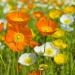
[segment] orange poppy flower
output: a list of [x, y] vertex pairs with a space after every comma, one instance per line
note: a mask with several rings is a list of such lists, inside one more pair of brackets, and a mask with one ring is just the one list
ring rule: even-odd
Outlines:
[[37, 70], [38, 71], [33, 71], [28, 74], [29, 75], [41, 75], [41, 71]]
[[3, 25], [4, 24], [0, 23], [0, 33], [3, 29]]
[[13, 25], [27, 25], [29, 19], [29, 15], [22, 12], [10, 12], [12, 13], [8, 13], [6, 16], [6, 18], [8, 22], [9, 23]]
[[19, 0], [24, 3], [29, 3], [31, 1], [29, 0]]
[[28, 8], [31, 9], [36, 7], [36, 5], [32, 3], [28, 3]]
[[33, 16], [38, 19], [39, 17], [40, 19], [43, 15], [43, 13], [39, 11], [35, 12], [33, 12]]
[[3, 38], [3, 39], [8, 46], [8, 47], [14, 51], [18, 51], [16, 52], [22, 51], [24, 47], [28, 46], [28, 45], [32, 38], [32, 34], [30, 29], [29, 28], [25, 26], [20, 26], [22, 25], [18, 26], [20, 25], [15, 25], [15, 27], [13, 27], [9, 28], [6, 34]]
[[47, 4], [49, 1], [50, 0], [41, 0], [41, 3]]
[[40, 33], [45, 36], [49, 35], [55, 32], [57, 27], [57, 23], [52, 20], [47, 20], [47, 18], [46, 17], [42, 17], [37, 23], [36, 26]]
[[38, 42], [34, 41], [30, 41], [30, 47], [34, 48], [36, 46], [40, 45]]

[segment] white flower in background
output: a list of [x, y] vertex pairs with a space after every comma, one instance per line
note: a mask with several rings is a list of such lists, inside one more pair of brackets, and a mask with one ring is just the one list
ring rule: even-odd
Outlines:
[[19, 1], [17, 6], [19, 10], [22, 8], [23, 4], [24, 3]]
[[45, 56], [53, 57], [54, 56], [59, 53], [59, 50], [53, 46], [53, 44], [49, 42], [46, 42], [46, 43], [40, 46], [36, 46], [34, 49], [35, 52], [39, 54], [40, 53], [41, 53]]
[[19, 58], [18, 62], [23, 65], [28, 66], [29, 66], [35, 63], [36, 61], [36, 55], [32, 53], [25, 53], [23, 54], [19, 57]]
[[36, 46], [35, 48], [34, 46], [34, 51], [39, 54], [40, 54], [44, 53], [44, 49], [42, 49], [42, 46]]
[[73, 31], [74, 29], [75, 28], [71, 27], [68, 25], [60, 24], [62, 25], [60, 25], [63, 30], [68, 31]]
[[65, 25], [71, 25], [74, 21], [74, 17], [71, 15], [65, 14], [60, 17], [60, 22]]
[[3, 13], [5, 14], [9, 12], [11, 8], [8, 4], [4, 6]]
[[4, 19], [0, 19], [0, 23], [3, 23], [4, 26], [4, 30], [8, 29], [7, 28], [7, 21]]
[[6, 47], [5, 46], [1, 41], [0, 43], [0, 50], [2, 50]]
[[49, 6], [46, 4], [37, 3], [35, 4], [39, 7], [45, 8]]
[[51, 5], [47, 8], [50, 10], [54, 8], [54, 7], [55, 6]]
[[75, 5], [75, 0], [65, 0], [64, 3], [66, 5]]
[[8, 0], [1, 0], [3, 1], [0, 0], [0, 4], [1, 6], [5, 6], [7, 1]]

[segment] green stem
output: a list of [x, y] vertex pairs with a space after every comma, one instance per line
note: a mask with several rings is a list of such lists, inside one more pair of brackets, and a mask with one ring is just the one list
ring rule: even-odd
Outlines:
[[2, 61], [5, 68], [6, 70], [6, 64], [5, 64], [3, 59], [1, 55], [0, 54], [1, 61]]

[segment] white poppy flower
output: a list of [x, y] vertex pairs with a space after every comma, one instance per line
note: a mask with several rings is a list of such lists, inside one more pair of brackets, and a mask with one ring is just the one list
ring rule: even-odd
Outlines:
[[1, 41], [0, 44], [0, 50], [4, 50], [5, 46]]
[[52, 57], [56, 55], [58, 52], [59, 54], [59, 50], [53, 46], [53, 44], [49, 42], [46, 42], [46, 43], [40, 46], [36, 46], [34, 49], [35, 52], [39, 54], [40, 53], [41, 53], [45, 56], [49, 56]]
[[55, 47], [54, 46], [52, 43], [48, 42], [46, 43], [45, 43], [43, 47], [44, 47], [44, 56], [46, 56], [53, 57], [59, 53], [59, 50]]
[[49, 5], [46, 4], [37, 3], [35, 4], [39, 7], [43, 7], [45, 8]]
[[19, 10], [22, 8], [23, 4], [23, 2], [18, 2], [18, 5], [17, 6]]
[[32, 53], [25, 53], [23, 54], [22, 54], [19, 58], [18, 62], [23, 65], [28, 66], [29, 66], [35, 63], [36, 59], [36, 55]]
[[44, 53], [44, 49], [42, 49], [42, 46], [36, 46], [35, 48], [34, 46], [34, 51], [39, 54], [40, 54]]
[[67, 5], [75, 5], [75, 0], [65, 0], [64, 4]]
[[6, 14], [10, 11], [10, 6], [7, 4], [8, 5], [4, 6], [3, 13]]
[[74, 17], [70, 15], [66, 14], [62, 15], [60, 18], [60, 22], [65, 25], [71, 25], [74, 21]]

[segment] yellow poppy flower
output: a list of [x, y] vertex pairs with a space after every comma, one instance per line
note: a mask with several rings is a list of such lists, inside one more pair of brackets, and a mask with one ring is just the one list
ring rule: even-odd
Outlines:
[[54, 57], [54, 61], [55, 63], [61, 65], [59, 64], [63, 64], [66, 63], [68, 58], [67, 57], [65, 54], [60, 54], [62, 53], [58, 54]]
[[75, 13], [75, 7], [73, 6], [68, 6], [64, 8], [64, 12], [66, 13], [70, 13], [71, 14]]
[[59, 18], [62, 14], [62, 11], [60, 10], [54, 9], [49, 12], [49, 17], [53, 19]]
[[53, 40], [53, 44], [60, 49], [64, 49], [68, 46], [63, 40], [59, 39], [58, 39], [54, 41]]
[[63, 37], [65, 35], [65, 31], [60, 29], [56, 29], [58, 30], [52, 35], [52, 37], [57, 38]]

